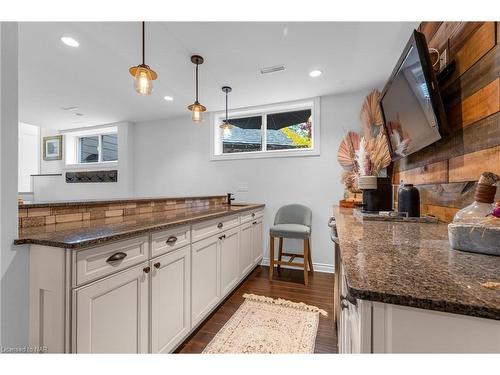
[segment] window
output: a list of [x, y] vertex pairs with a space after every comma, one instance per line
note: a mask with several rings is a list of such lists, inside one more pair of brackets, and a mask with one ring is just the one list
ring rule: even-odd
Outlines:
[[116, 163], [118, 160], [118, 130], [116, 126], [108, 127], [91, 128], [74, 131], [73, 130], [64, 132], [65, 140], [65, 165], [78, 168], [79, 164], [82, 168], [86, 165], [105, 165], [109, 166], [110, 163]]
[[117, 161], [118, 157], [118, 151], [117, 134], [104, 134], [106, 135], [88, 136], [83, 136], [78, 138], [78, 163], [93, 163], [113, 161]]
[[228, 129], [221, 129], [220, 126], [225, 117], [224, 111], [213, 114], [212, 126], [213, 144], [212, 159], [222, 159], [293, 156], [319, 155], [319, 126], [315, 127], [315, 123], [319, 123], [319, 99], [311, 99], [303, 101], [251, 108], [229, 112], [228, 121], [232, 126]]

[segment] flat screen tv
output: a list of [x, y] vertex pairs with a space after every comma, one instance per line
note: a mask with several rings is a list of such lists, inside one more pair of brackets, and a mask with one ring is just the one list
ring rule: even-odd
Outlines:
[[445, 113], [439, 89], [431, 63], [425, 36], [415, 30], [407, 44], [397, 64], [383, 90], [380, 103], [391, 155], [393, 161], [413, 153], [439, 140], [448, 132]]

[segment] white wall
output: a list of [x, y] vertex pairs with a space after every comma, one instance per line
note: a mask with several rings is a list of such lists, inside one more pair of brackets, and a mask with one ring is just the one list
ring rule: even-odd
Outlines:
[[0, 268], [1, 272], [0, 287], [0, 345], [4, 347], [16, 347], [28, 345], [28, 260], [26, 247], [13, 245], [13, 241], [17, 236], [17, 228], [18, 152], [18, 24], [11, 22], [0, 22], [0, 199]]
[[19, 123], [18, 139], [18, 192], [31, 192], [31, 174], [39, 174], [40, 158], [40, 128], [34, 125], [23, 123]]
[[[61, 173], [63, 176], [40, 176], [34, 178], [34, 201], [74, 200], [89, 199], [104, 199], [132, 197], [134, 184], [132, 163], [134, 150], [129, 145], [133, 136], [134, 127], [132, 123], [124, 122], [109, 125], [117, 126], [118, 132], [118, 165], [108, 166], [86, 165], [85, 168], [80, 168], [76, 169], [65, 166], [63, 154], [63, 160], [47, 161], [43, 161], [42, 155], [43, 151], [43, 145], [40, 154], [41, 163], [40, 174]], [[118, 183], [65, 183], [65, 172], [75, 170], [81, 171], [86, 170], [100, 170], [118, 169]], [[41, 142], [43, 142], [43, 137], [61, 134], [56, 131], [42, 128], [41, 135]]]
[[[277, 210], [280, 206], [290, 203], [303, 203], [313, 210], [312, 239], [312, 250], [313, 262], [331, 269], [333, 261], [333, 252], [327, 225], [328, 219], [331, 215], [331, 206], [337, 203], [343, 196], [344, 188], [340, 181], [341, 169], [336, 160], [338, 147], [344, 135], [344, 130], [360, 130], [359, 114], [362, 102], [368, 91], [344, 95], [321, 97], [321, 156], [215, 161], [209, 161], [209, 120], [200, 125], [192, 123], [188, 113], [184, 117], [174, 120], [137, 123], [135, 127], [134, 147], [135, 155], [134, 171], [135, 179], [135, 192], [137, 196], [173, 196], [236, 193], [237, 201], [266, 203], [264, 232], [267, 233]], [[269, 238], [264, 235], [265, 252], [264, 256], [268, 257]], [[248, 192], [238, 191], [238, 187], [248, 185]]]

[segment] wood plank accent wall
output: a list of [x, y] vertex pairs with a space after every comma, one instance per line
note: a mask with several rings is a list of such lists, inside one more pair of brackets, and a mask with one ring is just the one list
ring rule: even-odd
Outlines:
[[452, 134], [416, 153], [394, 163], [393, 174], [393, 183], [398, 185], [401, 180], [417, 185], [421, 192], [422, 211], [437, 216], [442, 220], [451, 221], [455, 212], [470, 203], [473, 198], [473, 185], [468, 182], [477, 180], [482, 172], [487, 170], [500, 174], [500, 28], [499, 22], [422, 22], [418, 28], [426, 37], [429, 46], [447, 54], [448, 62], [455, 60], [457, 68], [440, 89]]

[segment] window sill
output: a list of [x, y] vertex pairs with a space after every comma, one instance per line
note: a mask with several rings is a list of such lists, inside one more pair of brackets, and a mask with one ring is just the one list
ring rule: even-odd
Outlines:
[[305, 150], [299, 151], [295, 150], [285, 151], [282, 150], [278, 151], [262, 151], [234, 153], [228, 154], [215, 155], [211, 155], [210, 161], [229, 160], [254, 159], [265, 158], [297, 157], [301, 157], [320, 156], [320, 151], [316, 149], [311, 150]]
[[90, 171], [101, 170], [105, 170], [111, 168], [118, 168], [118, 164], [117, 160], [112, 162], [106, 162], [92, 163], [70, 164], [65, 164], [63, 168], [63, 169], [68, 171], [71, 170], [83, 170]]

